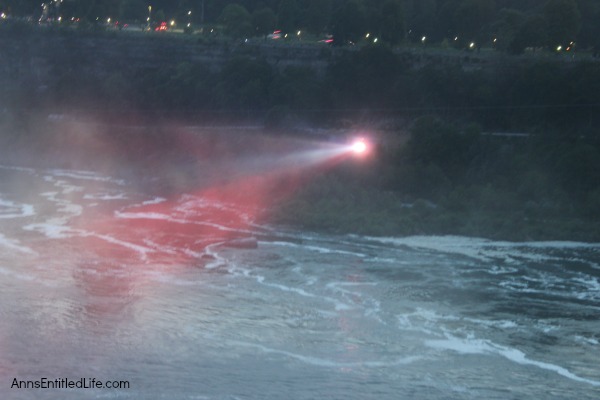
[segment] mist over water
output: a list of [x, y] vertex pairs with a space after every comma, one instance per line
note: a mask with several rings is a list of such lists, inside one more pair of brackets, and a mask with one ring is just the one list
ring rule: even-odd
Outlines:
[[[0, 166], [0, 398], [4, 399], [139, 399], [312, 399], [316, 398], [381, 399], [448, 399], [599, 398], [600, 392], [600, 246], [596, 244], [560, 242], [511, 243], [461, 237], [384, 238], [324, 235], [280, 229], [262, 224], [259, 216], [280, 197], [290, 195], [306, 178], [303, 171], [295, 170], [314, 145], [285, 140], [252, 141], [242, 135], [191, 139], [183, 133], [161, 148], [165, 156], [158, 159], [156, 151], [95, 133], [88, 136], [84, 147], [103, 150], [83, 163], [84, 154], [65, 150], [58, 159], [12, 159]], [[43, 378], [129, 380], [130, 389], [11, 389], [12, 380], [35, 380]], [[257, 249], [227, 246], [249, 236], [257, 239]]]

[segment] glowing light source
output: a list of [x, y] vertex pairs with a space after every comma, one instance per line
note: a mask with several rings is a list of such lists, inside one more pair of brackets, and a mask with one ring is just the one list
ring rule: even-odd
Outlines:
[[367, 151], [368, 147], [364, 139], [358, 139], [353, 143], [351, 149], [353, 153], [358, 154], [358, 155], [363, 154]]

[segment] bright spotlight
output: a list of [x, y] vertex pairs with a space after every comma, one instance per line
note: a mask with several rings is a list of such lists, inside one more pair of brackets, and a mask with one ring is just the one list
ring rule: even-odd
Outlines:
[[364, 139], [358, 139], [353, 143], [351, 148], [354, 153], [358, 155], [363, 154], [367, 151], [368, 147]]

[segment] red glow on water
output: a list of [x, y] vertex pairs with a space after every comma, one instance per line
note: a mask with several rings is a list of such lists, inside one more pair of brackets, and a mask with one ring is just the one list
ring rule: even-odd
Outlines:
[[[155, 180], [159, 201], [155, 202], [149, 196], [112, 201], [106, 209], [92, 208], [93, 215], [84, 215], [74, 228], [85, 233], [84, 237], [68, 239], [72, 243], [78, 243], [78, 247], [94, 249], [98, 256], [107, 260], [120, 260], [126, 264], [176, 265], [189, 264], [202, 266], [211, 261], [205, 252], [208, 246], [257, 235], [256, 224], [264, 223], [264, 218], [280, 202], [293, 195], [304, 183], [341, 160], [343, 156], [332, 156], [314, 159], [294, 158], [292, 162], [281, 162], [291, 154], [304, 154], [305, 150], [314, 150], [314, 143], [305, 144], [300, 150], [298, 143], [276, 138], [246, 138], [242, 136], [197, 136], [176, 131], [169, 134], [170, 142], [161, 147], [160, 158], [156, 158], [146, 136], [133, 134], [125, 139], [103, 146], [108, 151], [124, 152], [124, 156], [149, 154], [148, 158], [140, 163], [148, 177], [157, 176]], [[252, 168], [246, 168], [244, 162], [249, 158], [253, 161], [247, 162]], [[182, 170], [180, 159], [187, 160]]]
[[[269, 231], [263, 225], [278, 204], [293, 196], [303, 185], [343, 161], [369, 151], [368, 142], [341, 143], [232, 132], [202, 134], [183, 128], [171, 128], [168, 132], [132, 129], [121, 135], [100, 133], [98, 126], [71, 125], [60, 132], [57, 146], [70, 154], [82, 154], [80, 148], [88, 148], [101, 162], [95, 165], [93, 157], [85, 158], [90, 168], [107, 176], [126, 174], [123, 185], [106, 183], [102, 180], [79, 182], [86, 187], [86, 192], [73, 192], [68, 195], [73, 204], [81, 205], [82, 214], [70, 221], [65, 239], [57, 239], [65, 248], [81, 249], [82, 272], [74, 272], [75, 278], [90, 295], [89, 313], [116, 313], [127, 305], [119, 303], [97, 305], [93, 299], [104, 297], [103, 288], [124, 298], [129, 298], [147, 290], [148, 278], [135, 276], [119, 281], [132, 270], [170, 269], [184, 266], [213, 268], [218, 261], [211, 252], [240, 239], [254, 238], [261, 240], [261, 235]], [[87, 194], [123, 192], [124, 196], [108, 200], [86, 199]], [[39, 252], [53, 254], [54, 247]]]
[[[57, 235], [51, 240], [39, 241], [34, 250], [47, 260], [49, 279], [57, 272], [70, 268], [69, 277], [85, 297], [83, 310], [93, 325], [99, 315], [126, 315], [137, 300], [153, 293], [158, 287], [156, 277], [168, 270], [169, 278], [181, 271], [218, 268], [220, 260], [215, 254], [224, 254], [218, 249], [240, 239], [262, 240], [272, 232], [264, 224], [269, 214], [283, 201], [293, 196], [299, 188], [341, 162], [370, 151], [369, 142], [323, 141], [223, 131], [204, 134], [184, 128], [154, 129], [138, 129], [132, 120], [132, 128], [106, 132], [97, 124], [73, 123], [62, 121], [57, 136], [39, 144], [45, 151], [71, 155], [74, 167], [65, 164], [66, 174], [45, 181], [43, 190], [53, 194], [47, 205], [50, 210], [57, 207], [59, 216], [56, 228], [63, 236]], [[76, 167], [83, 164], [98, 172], [98, 179], [88, 179], [96, 175], [82, 173], [77, 177]]]

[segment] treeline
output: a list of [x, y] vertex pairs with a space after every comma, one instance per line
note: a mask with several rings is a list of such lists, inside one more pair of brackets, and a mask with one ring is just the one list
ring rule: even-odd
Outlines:
[[[472, 121], [491, 131], [530, 132], [533, 127], [549, 127], [567, 132], [592, 134], [600, 119], [600, 63], [591, 61], [563, 62], [559, 60], [531, 59], [523, 63], [491, 63], [486, 68], [467, 70], [457, 63], [436, 63], [412, 69], [410, 55], [399, 55], [382, 46], [368, 46], [356, 51], [348, 51], [330, 59], [329, 67], [321, 74], [307, 66], [275, 67], [263, 59], [251, 55], [228, 58], [218, 70], [208, 63], [188, 62], [151, 67], [128, 66], [126, 61], [113, 68], [104, 69], [99, 77], [97, 69], [76, 58], [71, 61], [77, 65], [49, 65], [49, 80], [39, 83], [33, 74], [20, 80], [6, 81], [0, 102], [7, 108], [23, 109], [44, 108], [79, 110], [133, 112], [151, 114], [207, 115], [223, 113], [247, 116], [275, 127], [290, 128], [295, 124], [310, 125], [326, 125], [342, 119], [413, 119], [423, 115], [434, 114], [457, 121]], [[244, 47], [245, 51], [254, 55], [253, 47]]]
[[493, 47], [513, 53], [520, 53], [529, 48], [569, 49], [598, 47], [600, 34], [600, 2], [593, 0], [334, 0], [177, 0], [69, 0], [41, 3], [37, 0], [0, 0], [0, 10], [15, 16], [30, 16], [52, 20], [60, 19], [65, 23], [75, 18], [94, 23], [104, 23], [109, 18], [132, 22], [163, 21], [176, 20], [180, 22], [214, 26], [224, 33], [234, 37], [263, 36], [277, 29], [295, 36], [298, 31], [317, 35], [332, 34], [336, 45], [346, 45], [350, 43], [371, 42], [376, 39], [394, 45], [404, 42], [412, 42], [424, 45], [444, 43], [456, 47]]

